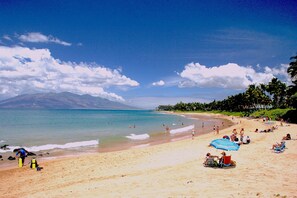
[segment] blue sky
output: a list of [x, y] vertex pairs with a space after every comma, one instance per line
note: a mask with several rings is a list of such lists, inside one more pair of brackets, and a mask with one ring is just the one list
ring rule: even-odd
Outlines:
[[197, 101], [204, 102], [223, 99], [232, 94], [243, 92], [249, 84], [266, 83], [276, 76], [285, 82], [290, 81], [286, 73], [290, 57], [297, 53], [297, 1], [291, 1], [185, 1], [64, 1], [1, 0], [0, 8], [0, 99], [27, 93], [58, 92], [68, 91], [79, 94], [87, 94], [106, 98], [145, 108], [153, 108], [160, 104], [174, 104], [180, 101], [187, 102]]

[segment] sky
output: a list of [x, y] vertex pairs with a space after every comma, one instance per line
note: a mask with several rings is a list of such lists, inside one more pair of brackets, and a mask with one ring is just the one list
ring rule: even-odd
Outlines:
[[290, 79], [286, 71], [291, 57], [297, 54], [297, 1], [281, 0], [240, 0], [176, 1], [172, 0], [152, 1], [108, 0], [104, 1], [46, 0], [0, 0], [0, 100], [23, 94], [56, 92], [70, 92], [82, 95], [87, 94], [151, 110], [159, 105], [175, 104], [179, 102], [207, 102], [224, 99], [231, 95], [243, 92], [251, 84], [268, 83], [274, 76], [290, 85]]

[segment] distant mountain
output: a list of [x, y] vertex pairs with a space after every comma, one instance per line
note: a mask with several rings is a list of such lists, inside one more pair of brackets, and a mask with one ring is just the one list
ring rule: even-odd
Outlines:
[[50, 93], [28, 94], [22, 95], [8, 99], [0, 101], [0, 108], [11, 109], [99, 109], [118, 110], [122, 109], [124, 110], [137, 109], [136, 107], [132, 107], [121, 103], [112, 101], [98, 97], [94, 97], [89, 95], [79, 95], [67, 92], [61, 93]]

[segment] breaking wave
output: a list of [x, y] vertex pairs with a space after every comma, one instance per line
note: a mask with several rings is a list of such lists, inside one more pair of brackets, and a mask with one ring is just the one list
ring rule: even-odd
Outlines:
[[[58, 149], [63, 149], [76, 148], [81, 147], [94, 146], [99, 144], [99, 140], [91, 140], [89, 141], [71, 142], [70, 143], [62, 144], [49, 144], [37, 146], [27, 147], [21, 147], [23, 148], [30, 152], [34, 152], [47, 150]], [[7, 149], [0, 149], [0, 153], [11, 152], [13, 152], [14, 149], [20, 148], [20, 146], [7, 146]]]
[[133, 140], [144, 140], [149, 138], [151, 137], [147, 134], [141, 134], [139, 135], [131, 134], [128, 136], [124, 136], [127, 138]]
[[193, 129], [194, 129], [195, 125], [191, 125], [181, 128], [174, 129], [170, 130], [170, 134], [175, 134], [189, 131]]

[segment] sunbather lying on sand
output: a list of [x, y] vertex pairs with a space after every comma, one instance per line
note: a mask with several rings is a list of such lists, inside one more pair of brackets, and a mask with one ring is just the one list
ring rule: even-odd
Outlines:
[[286, 134], [288, 135], [284, 136], [282, 140], [291, 140], [291, 135], [290, 134]]

